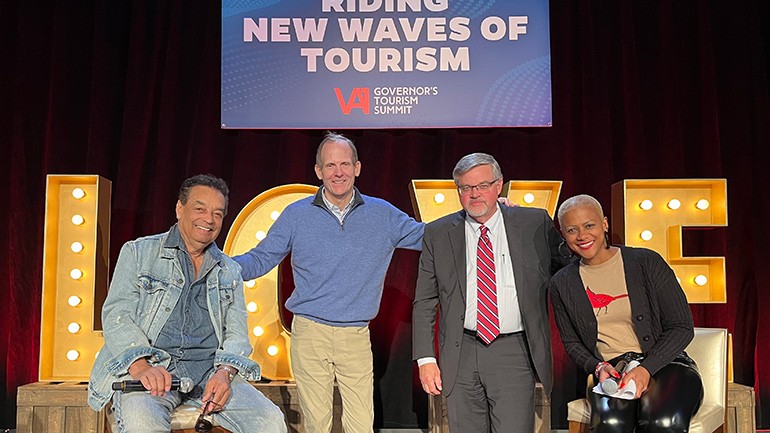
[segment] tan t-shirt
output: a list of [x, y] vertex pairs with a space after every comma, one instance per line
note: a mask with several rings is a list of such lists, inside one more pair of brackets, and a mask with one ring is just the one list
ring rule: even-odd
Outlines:
[[597, 319], [598, 336], [597, 343], [597, 350], [604, 360], [609, 360], [627, 352], [642, 352], [632, 324], [632, 313], [625, 279], [624, 266], [621, 253], [619, 249], [609, 260], [599, 265], [590, 266], [580, 263], [580, 275]]

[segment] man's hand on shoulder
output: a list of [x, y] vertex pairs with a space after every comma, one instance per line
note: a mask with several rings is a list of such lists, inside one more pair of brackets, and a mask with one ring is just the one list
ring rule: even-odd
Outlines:
[[430, 362], [419, 367], [419, 371], [420, 381], [425, 392], [432, 395], [440, 395], [442, 390], [442, 384], [440, 370], [437, 364], [438, 363]]
[[170, 391], [172, 379], [171, 374], [162, 366], [151, 366], [144, 357], [136, 361], [129, 367], [128, 371], [134, 380], [139, 380], [145, 388], [150, 391], [151, 395], [156, 396], [163, 396]]
[[498, 202], [508, 207], [516, 207], [520, 205], [516, 204], [515, 204], [512, 202], [506, 197], [498, 197]]

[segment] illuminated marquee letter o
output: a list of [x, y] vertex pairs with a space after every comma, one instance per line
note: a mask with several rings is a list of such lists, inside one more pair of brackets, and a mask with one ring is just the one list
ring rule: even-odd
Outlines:
[[[281, 304], [278, 293], [278, 266], [261, 277], [244, 283], [245, 299], [247, 309], [250, 340], [254, 349], [251, 358], [260, 364], [262, 377], [273, 380], [293, 380], [290, 364], [289, 350], [290, 346], [290, 331], [283, 322], [281, 316]], [[223, 251], [230, 256], [242, 254], [254, 247], [264, 238], [272, 224], [289, 204], [313, 194], [317, 191], [317, 187], [303, 184], [291, 184], [276, 187], [262, 193], [252, 200], [242, 209], [233, 222], [224, 245]]]

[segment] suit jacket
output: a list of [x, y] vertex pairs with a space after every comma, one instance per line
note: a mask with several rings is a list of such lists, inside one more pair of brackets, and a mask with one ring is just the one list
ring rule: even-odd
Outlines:
[[[467, 284], [466, 273], [465, 211], [460, 211], [426, 225], [413, 307], [413, 358], [436, 357], [434, 329], [439, 305], [441, 312], [439, 316], [439, 354], [438, 359], [442, 377], [443, 393], [450, 395], [458, 372], [460, 350], [462, 342]], [[532, 360], [538, 377], [546, 392], [550, 393], [552, 386], [552, 360], [547, 301], [548, 282], [553, 272], [566, 263], [557, 250], [561, 239], [546, 211], [542, 209], [519, 207], [497, 206], [503, 217], [509, 248], [520, 309]]]
[[[683, 351], [694, 336], [693, 320], [686, 297], [671, 268], [657, 252], [648, 249], [620, 246], [625, 272], [625, 277], [631, 308], [633, 328], [645, 357], [641, 364], [653, 375]], [[594, 309], [588, 299], [579, 271], [579, 263], [575, 262], [558, 272], [551, 281], [550, 288], [554, 314], [566, 352], [575, 363], [591, 375], [599, 362], [603, 361], [596, 348], [597, 338], [597, 322]]]

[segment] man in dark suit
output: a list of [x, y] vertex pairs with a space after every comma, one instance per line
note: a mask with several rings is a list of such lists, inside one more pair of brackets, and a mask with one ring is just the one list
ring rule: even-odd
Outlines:
[[[552, 387], [552, 361], [547, 303], [547, 285], [552, 273], [565, 263], [557, 249], [562, 240], [544, 209], [500, 206], [497, 201], [503, 182], [500, 166], [492, 156], [480, 152], [464, 156], [457, 164], [453, 172], [463, 210], [426, 225], [413, 310], [413, 355], [419, 366], [420, 380], [425, 391], [433, 395], [443, 394], [447, 397], [449, 425], [452, 433], [479, 432], [532, 433], [534, 428], [534, 384], [538, 379], [548, 394]], [[434, 349], [434, 325], [439, 316], [439, 364]]]

